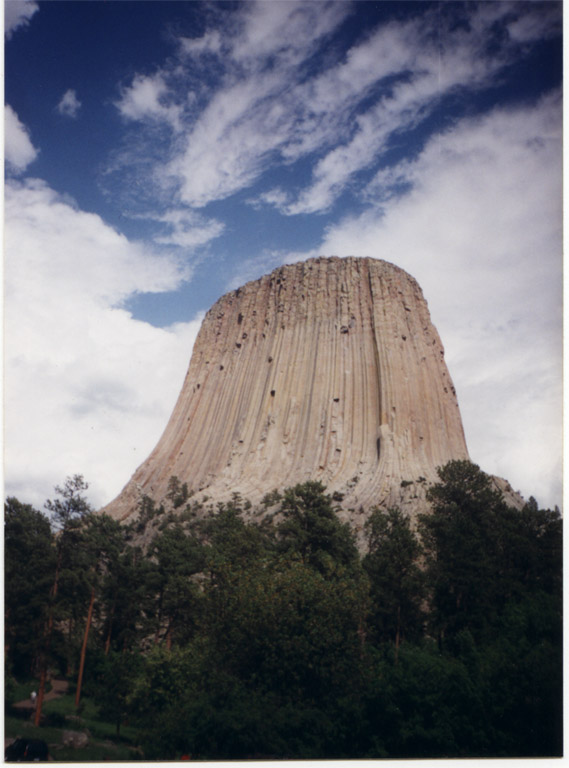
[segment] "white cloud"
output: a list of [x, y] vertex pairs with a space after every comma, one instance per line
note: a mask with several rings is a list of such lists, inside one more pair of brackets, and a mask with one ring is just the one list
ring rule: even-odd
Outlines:
[[289, 195], [284, 189], [275, 188], [261, 194], [255, 198], [250, 199], [248, 202], [251, 206], [258, 209], [261, 208], [265, 205], [273, 206], [279, 209], [285, 208], [289, 202]]
[[[239, 10], [215, 14], [222, 29], [208, 32], [199, 40], [179, 40], [183, 61], [164, 68], [151, 78], [137, 75], [130, 89], [125, 89], [117, 106], [123, 116], [133, 119], [169, 119], [168, 109], [179, 119], [180, 136], [161, 175], [163, 184], [175, 179], [183, 204], [199, 208], [214, 200], [222, 199], [250, 185], [266, 167], [267, 163], [284, 144], [296, 116], [282, 99], [298, 75], [297, 71], [348, 12], [349, 5], [337, 3], [307, 3], [301, 2], [271, 3], [261, 2], [242, 5]], [[195, 77], [201, 65], [204, 77]], [[215, 82], [216, 72], [225, 73]]]
[[[534, 494], [542, 504], [561, 504], [561, 368], [562, 172], [560, 96], [556, 93], [533, 107], [497, 110], [482, 118], [459, 122], [452, 130], [432, 138], [415, 162], [406, 163], [378, 176], [368, 191], [379, 198], [378, 204], [361, 216], [345, 220], [330, 228], [318, 252], [333, 255], [369, 255], [391, 261], [411, 273], [422, 287], [446, 350], [446, 359], [458, 393], [471, 458], [485, 470], [504, 476], [526, 495]], [[408, 185], [406, 193], [389, 198], [387, 186], [394, 180]]]
[[[167, 66], [152, 79], [140, 78], [139, 87], [146, 86], [144, 105], [131, 111], [165, 117], [166, 103], [178, 106], [179, 138], [158, 175], [178, 186], [181, 201], [188, 206], [201, 207], [251, 186], [271, 164], [289, 164], [307, 158], [314, 163], [312, 181], [292, 197], [255, 198], [255, 204], [272, 204], [287, 215], [327, 211], [349, 184], [358, 187], [357, 174], [376, 165], [389, 145], [430, 116], [445, 97], [492, 84], [511, 62], [531, 49], [530, 43], [550, 35], [559, 23], [557, 11], [546, 12], [531, 5], [503, 3], [428, 8], [414, 19], [380, 25], [341, 56], [333, 49], [315, 66], [314, 53], [322, 55], [326, 42], [351, 8], [350, 4], [291, 2], [284, 3], [252, 2], [235, 11], [214, 13], [218, 27], [197, 40], [181, 39], [182, 60]], [[510, 32], [493, 49], [490, 45], [498, 21]], [[188, 105], [187, 94], [195, 86], [195, 99]], [[456, 15], [464, 14], [464, 24], [456, 24]]]
[[162, 245], [169, 245], [192, 250], [207, 243], [222, 234], [224, 228], [224, 224], [214, 219], [208, 219], [194, 212], [183, 209], [171, 209], [163, 215], [152, 217], [157, 221], [166, 225], [170, 230], [168, 234], [155, 237], [155, 242]]
[[534, 8], [532, 13], [521, 15], [515, 18], [507, 25], [508, 33], [514, 41], [524, 43], [539, 40], [544, 40], [559, 32], [561, 26], [561, 22], [555, 3], [541, 3], [538, 8]]
[[271, 81], [278, 79], [273, 75], [258, 81], [252, 80], [236, 85], [216, 96], [204, 111], [198, 123], [187, 138], [184, 152], [176, 156], [166, 169], [167, 175], [179, 181], [181, 198], [187, 205], [201, 207], [214, 200], [222, 199], [241, 189], [248, 187], [266, 167], [266, 160], [279, 144], [279, 136], [271, 131], [268, 122], [260, 129], [255, 106], [259, 97], [271, 91]]
[[219, 54], [222, 49], [222, 38], [219, 30], [212, 30], [200, 38], [181, 38], [179, 42], [183, 53], [189, 56], [203, 56], [209, 54]]
[[5, 159], [11, 171], [15, 173], [22, 173], [32, 161], [37, 157], [38, 151], [33, 145], [31, 141], [27, 130], [11, 107], [7, 104], [5, 107], [4, 135], [5, 147]]
[[284, 3], [256, 0], [244, 6], [240, 35], [234, 37], [231, 53], [234, 59], [247, 65], [251, 71], [260, 71], [267, 67], [267, 59], [272, 59], [275, 64], [275, 56], [280, 66], [289, 68], [303, 62], [324, 38], [331, 33], [345, 17], [349, 10], [349, 5], [329, 1], [316, 4], [296, 0]]
[[31, 0], [5, 0], [4, 5], [4, 32], [7, 39], [11, 38], [16, 29], [22, 26], [26, 26], [31, 18], [39, 8], [38, 3]]
[[168, 88], [161, 73], [150, 76], [136, 75], [130, 86], [122, 89], [121, 96], [116, 103], [116, 107], [124, 118], [135, 121], [151, 121], [164, 122], [175, 129], [179, 129], [180, 108], [173, 104], [167, 104], [168, 98]]
[[82, 103], [78, 100], [76, 92], [72, 89], [68, 89], [64, 94], [57, 106], [57, 110], [61, 115], [72, 118], [76, 118]]
[[[512, 45], [503, 44], [493, 56], [484, 52], [492, 24], [508, 14], [509, 6], [500, 2], [488, 9], [483, 3], [469, 19], [469, 32], [448, 31], [443, 19], [436, 37], [431, 36], [433, 19], [429, 13], [404, 24], [390, 24], [380, 29], [369, 39], [351, 50], [346, 60], [331, 73], [325, 73], [314, 86], [315, 102], [311, 107], [335, 111], [351, 103], [356, 96], [360, 99], [364, 89], [388, 76], [397, 80], [375, 102], [370, 108], [354, 120], [355, 128], [349, 140], [337, 145], [314, 166], [312, 184], [302, 191], [295, 202], [280, 208], [282, 212], [290, 214], [323, 212], [329, 208], [356, 173], [371, 166], [387, 148], [391, 139], [416, 126], [436, 109], [444, 97], [460, 89], [475, 89], [488, 82], [510, 62], [518, 39], [512, 36]], [[540, 15], [536, 19], [530, 13], [517, 21], [521, 24], [526, 21], [526, 42], [536, 37], [538, 28], [545, 33], [554, 22], [550, 16], [548, 26]], [[299, 148], [308, 149], [304, 141]], [[316, 140], [313, 134], [309, 142]]]
[[5, 491], [37, 505], [53, 494], [53, 486], [72, 473], [82, 473], [91, 484], [90, 498], [96, 506], [110, 501], [152, 449], [166, 423], [182, 383], [200, 320], [159, 329], [134, 319], [121, 305], [134, 293], [175, 290], [188, 272], [172, 259], [160, 257], [114, 231], [97, 216], [76, 209], [41, 181], [6, 184], [5, 223]]

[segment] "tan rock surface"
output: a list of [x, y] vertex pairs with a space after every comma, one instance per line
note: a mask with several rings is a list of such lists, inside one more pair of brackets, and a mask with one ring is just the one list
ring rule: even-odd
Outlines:
[[183, 388], [161, 440], [119, 496], [105, 510], [120, 520], [134, 514], [141, 492], [159, 500], [165, 496], [169, 479], [173, 474], [192, 489], [198, 499], [205, 495], [216, 501], [228, 499], [234, 491], [256, 503], [268, 492], [311, 479], [323, 481], [329, 491], [343, 494], [342, 509], [360, 529], [360, 508], [366, 512], [374, 505], [396, 505], [414, 512], [424, 509], [424, 488], [436, 479], [436, 468], [454, 458], [467, 460], [468, 456], [456, 394], [445, 363], [442, 345], [418, 283], [400, 268], [384, 261], [367, 258], [332, 258], [315, 259], [281, 268], [222, 297], [207, 313], [197, 338]]

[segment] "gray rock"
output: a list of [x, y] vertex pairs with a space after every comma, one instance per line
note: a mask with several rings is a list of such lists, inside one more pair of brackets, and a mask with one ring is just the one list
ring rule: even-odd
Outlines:
[[68, 748], [79, 749], [86, 747], [89, 742], [89, 734], [85, 731], [74, 731], [64, 730], [62, 738], [63, 745]]

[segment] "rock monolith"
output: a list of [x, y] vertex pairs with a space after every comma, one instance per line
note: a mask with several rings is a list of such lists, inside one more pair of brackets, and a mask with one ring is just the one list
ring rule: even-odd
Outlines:
[[209, 501], [226, 501], [236, 492], [255, 505], [270, 491], [310, 480], [320, 480], [342, 505], [342, 515], [360, 529], [370, 508], [397, 506], [412, 513], [425, 510], [425, 488], [437, 479], [436, 468], [453, 459], [469, 459], [455, 390], [445, 363], [443, 347], [419, 285], [408, 273], [388, 262], [369, 258], [318, 258], [280, 268], [221, 297], [207, 313], [195, 343], [187, 375], [170, 420], [155, 449], [106, 511], [121, 521], [135, 515], [141, 494], [159, 501], [164, 498], [172, 475], [188, 485], [198, 499], [206, 495]]

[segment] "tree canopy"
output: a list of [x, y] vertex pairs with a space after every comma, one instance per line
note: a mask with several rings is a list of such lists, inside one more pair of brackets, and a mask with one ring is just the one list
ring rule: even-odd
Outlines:
[[365, 524], [366, 552], [358, 553], [352, 529], [338, 517], [338, 506], [320, 483], [308, 482], [271, 495], [259, 511], [236, 495], [228, 504], [204, 506], [174, 477], [164, 500], [141, 499], [139, 518], [127, 527], [92, 511], [84, 495], [88, 485], [77, 475], [56, 489], [57, 499], [46, 503], [47, 515], [10, 497], [5, 504], [6, 673], [21, 681], [48, 668], [73, 680], [79, 692], [94, 699], [118, 731], [125, 718], [137, 727], [145, 759], [170, 759], [185, 753], [207, 760], [266, 758], [315, 759], [556, 756], [562, 752], [562, 523], [558, 510], [542, 510], [532, 498], [520, 512], [506, 505], [490, 478], [469, 462], [452, 462], [439, 470], [439, 481], [427, 491], [432, 511], [415, 522], [396, 509], [374, 509]]

